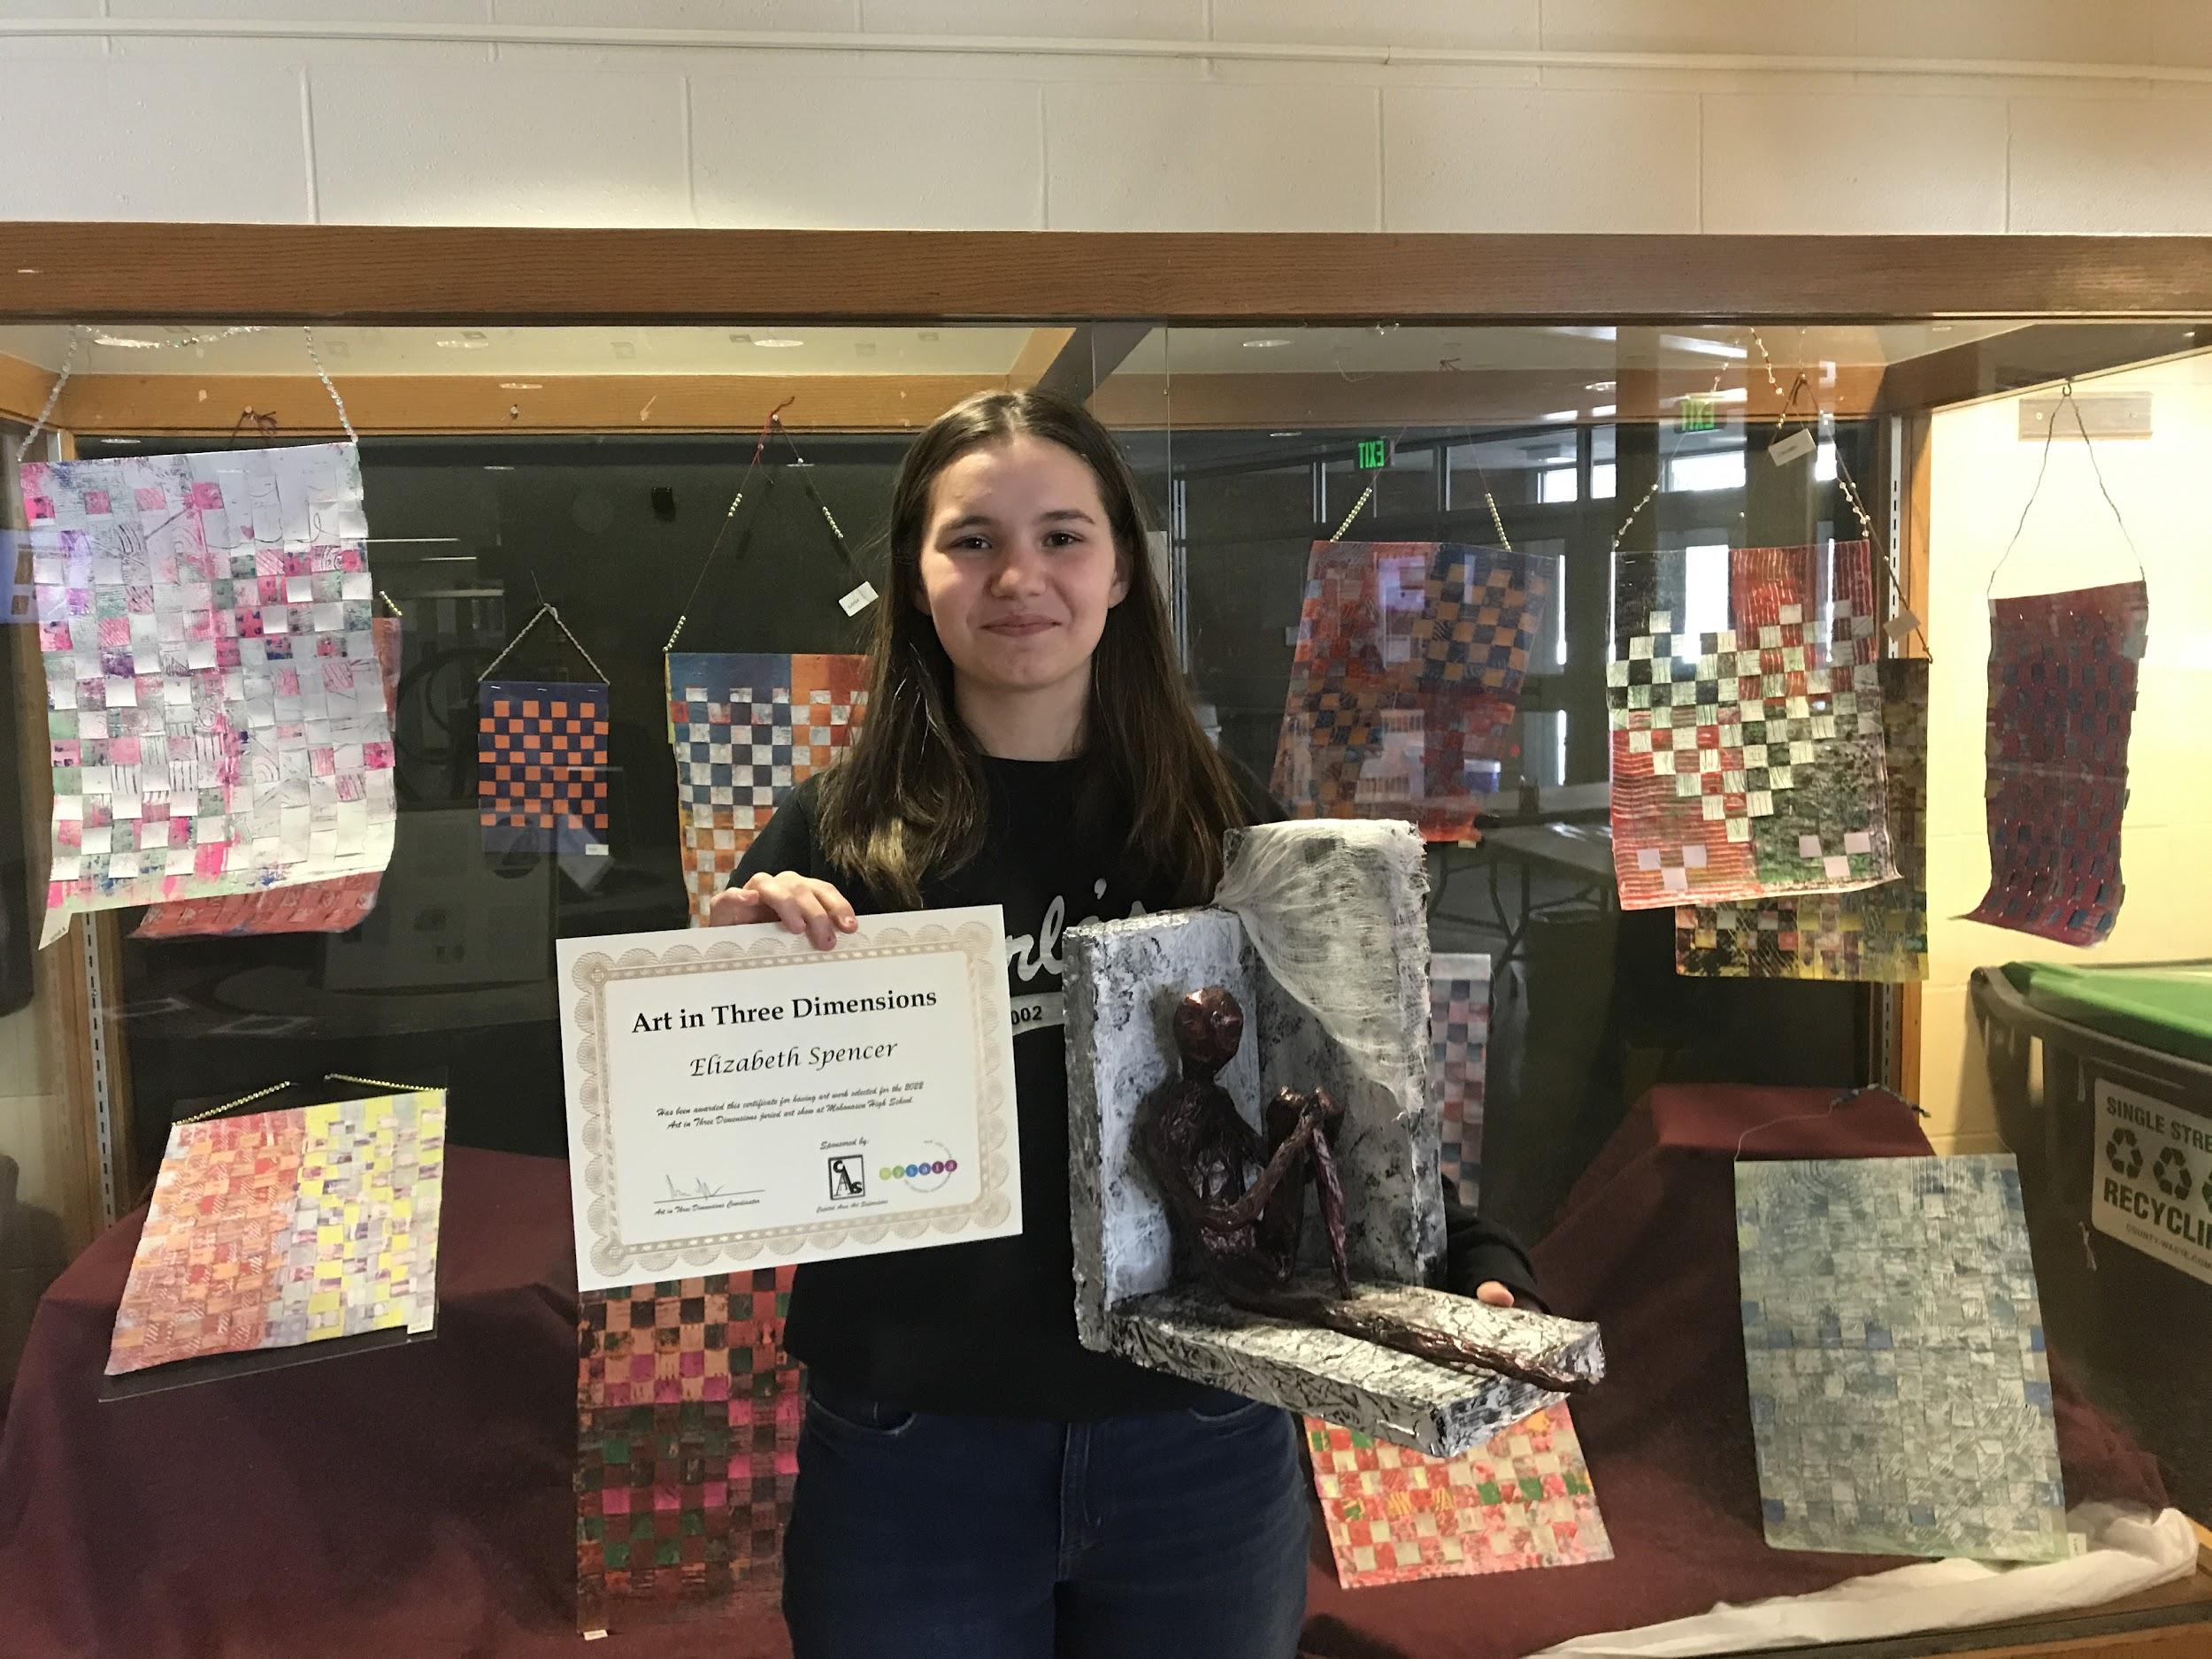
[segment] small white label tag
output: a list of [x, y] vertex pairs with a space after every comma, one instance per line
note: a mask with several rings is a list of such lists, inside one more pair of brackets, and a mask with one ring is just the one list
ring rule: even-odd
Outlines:
[[1922, 626], [1919, 618], [1909, 608], [1901, 608], [1885, 627], [1886, 638], [1893, 644], [1901, 644]]
[[840, 602], [841, 609], [849, 617], [856, 616], [879, 597], [871, 582], [864, 580], [856, 587], [843, 595]]
[[585, 856], [611, 856], [611, 849], [605, 842], [588, 844], [584, 849]]
[[1816, 447], [1815, 437], [1809, 429], [1801, 428], [1771, 445], [1768, 452], [1771, 464], [1779, 466], [1813, 455]]

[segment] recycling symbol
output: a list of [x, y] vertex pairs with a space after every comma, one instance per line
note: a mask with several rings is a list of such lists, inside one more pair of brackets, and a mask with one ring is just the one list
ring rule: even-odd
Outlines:
[[2113, 1171], [2123, 1178], [2131, 1179], [2139, 1176], [2143, 1168], [2143, 1155], [2137, 1137], [2132, 1128], [2119, 1126], [2114, 1130], [2106, 1145], [2105, 1155]]
[[2191, 1194], [2192, 1174], [2183, 1152], [2178, 1147], [2170, 1146], [2161, 1151], [2154, 1165], [2154, 1178], [2162, 1192], [2170, 1198], [2185, 1199]]

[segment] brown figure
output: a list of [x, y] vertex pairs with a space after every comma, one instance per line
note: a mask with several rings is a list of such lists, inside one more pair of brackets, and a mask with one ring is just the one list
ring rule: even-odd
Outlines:
[[[1140, 1108], [1135, 1150], [1168, 1208], [1175, 1233], [1192, 1248], [1209, 1279], [1233, 1306], [1333, 1330], [1461, 1370], [1488, 1371], [1563, 1394], [1587, 1387], [1586, 1380], [1563, 1370], [1533, 1364], [1454, 1333], [1363, 1310], [1354, 1302], [1346, 1253], [1345, 1202], [1333, 1143], [1344, 1113], [1325, 1091], [1279, 1090], [1267, 1108], [1265, 1141], [1245, 1122], [1217, 1076], [1240, 1047], [1244, 1018], [1234, 996], [1222, 987], [1209, 987], [1184, 997], [1171, 1023], [1182, 1074], [1155, 1089]], [[1293, 1287], [1310, 1175], [1317, 1191], [1337, 1297]]]

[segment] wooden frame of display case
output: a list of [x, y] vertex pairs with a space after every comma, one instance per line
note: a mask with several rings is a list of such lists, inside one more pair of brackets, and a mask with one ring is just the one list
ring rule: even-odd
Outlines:
[[[355, 426], [365, 434], [733, 431], [752, 427], [795, 391], [787, 425], [820, 429], [901, 430], [983, 386], [1043, 384], [1089, 396], [1148, 326], [1223, 325], [1589, 325], [1868, 323], [1964, 319], [2105, 326], [2042, 331], [2037, 357], [1996, 385], [1970, 346], [1841, 379], [1832, 401], [1839, 416], [1900, 415], [1899, 550], [1909, 600], [1924, 616], [1927, 410], [2052, 381], [2121, 354], [2148, 359], [2193, 349], [2194, 319], [2212, 317], [2212, 238], [1930, 236], [1835, 237], [644, 230], [18, 223], [0, 225], [0, 324], [111, 322], [643, 326], [733, 320], [834, 325], [1029, 325], [1030, 340], [1002, 376], [565, 376], [515, 393], [486, 376], [342, 377]], [[1267, 396], [1294, 390], [1328, 424], [1525, 418], [1528, 409], [1558, 406], [1549, 376], [1502, 374], [1178, 378], [1177, 424], [1231, 426], [1264, 419]], [[187, 377], [84, 373], [65, 388], [53, 413], [62, 433], [225, 434], [242, 407], [277, 411], [287, 434], [334, 430], [331, 405], [311, 375]], [[2026, 1630], [1937, 1634], [1849, 1648], [1850, 1653], [2212, 1656], [2212, 1538], [2192, 1582]], [[75, 1233], [104, 1214], [89, 1077], [94, 1043], [112, 1041], [86, 995], [85, 962], [112, 966], [114, 928], [73, 924], [61, 1013], [76, 1055], [69, 1095], [77, 1192], [66, 1206]], [[0, 356], [0, 418], [27, 422], [45, 404], [51, 373]], [[1918, 987], [1895, 997], [1891, 1079], [1909, 1094], [1917, 1082]], [[1128, 377], [1102, 388], [1108, 401], [1141, 406], [1149, 389]], [[1770, 390], [1747, 385], [1747, 415], [1775, 412]], [[43, 729], [27, 716], [20, 741], [41, 747]], [[108, 1168], [116, 1192], [143, 1172]]]

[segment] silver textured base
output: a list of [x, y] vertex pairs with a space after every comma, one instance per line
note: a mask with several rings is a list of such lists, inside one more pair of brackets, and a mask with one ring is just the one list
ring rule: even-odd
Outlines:
[[[1472, 1374], [1340, 1333], [1280, 1321], [1232, 1307], [1210, 1289], [1177, 1289], [1144, 1295], [1115, 1307], [1107, 1316], [1111, 1349], [1140, 1363], [1316, 1417], [1440, 1457], [1455, 1455], [1485, 1442], [1507, 1427], [1565, 1396], [1495, 1374]], [[1422, 1286], [1355, 1285], [1359, 1304], [1459, 1333], [1595, 1381], [1603, 1376], [1604, 1360], [1597, 1326], [1531, 1311], [1498, 1310], [1476, 1301]]]

